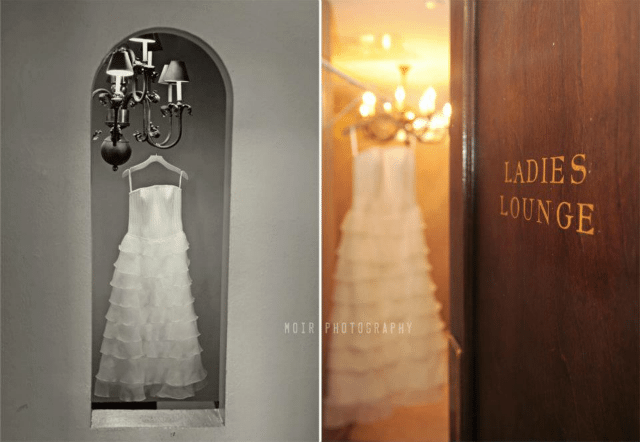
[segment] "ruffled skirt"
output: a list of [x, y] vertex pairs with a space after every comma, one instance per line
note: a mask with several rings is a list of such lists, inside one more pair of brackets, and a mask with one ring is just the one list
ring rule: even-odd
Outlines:
[[435, 286], [430, 276], [431, 267], [427, 259], [428, 251], [423, 234], [423, 224], [419, 207], [415, 205], [405, 209], [390, 212], [381, 210], [349, 211], [341, 227], [342, 234], [335, 277], [334, 309], [326, 332], [329, 336], [328, 375], [328, 391], [325, 399], [324, 422], [327, 427], [341, 426], [351, 422], [370, 422], [388, 417], [395, 407], [433, 402], [441, 398], [447, 375], [447, 343], [440, 314], [441, 305], [434, 296]]
[[199, 334], [191, 290], [191, 279], [188, 272], [189, 261], [187, 257], [188, 243], [184, 232], [173, 236], [159, 239], [147, 239], [127, 234], [122, 241], [111, 284], [110, 306], [106, 316], [107, 321], [103, 337], [99, 370], [96, 376], [95, 395], [102, 397], [116, 397], [123, 401], [140, 401], [152, 396], [165, 398], [182, 399], [192, 396], [205, 385], [206, 372], [201, 363], [201, 347], [198, 341]]

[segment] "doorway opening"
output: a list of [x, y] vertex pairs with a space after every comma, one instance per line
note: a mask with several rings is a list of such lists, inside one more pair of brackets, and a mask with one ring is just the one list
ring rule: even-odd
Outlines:
[[[460, 346], [450, 332], [449, 156], [450, 152], [449, 123], [452, 112], [450, 102], [450, 3], [444, 0], [374, 1], [323, 0], [322, 90], [323, 100], [322, 136], [323, 186], [322, 216], [323, 236], [322, 306], [325, 329], [323, 336], [323, 440], [365, 440], [369, 441], [450, 440], [456, 424], [456, 402], [459, 371]], [[381, 315], [394, 324], [396, 335], [399, 323], [413, 321], [414, 331], [397, 337], [393, 344], [382, 344], [386, 337], [363, 337], [331, 332], [336, 321], [375, 323]], [[393, 386], [395, 373], [388, 365], [407, 366], [412, 359], [421, 360], [405, 371], [427, 373], [424, 382], [414, 388]], [[335, 386], [348, 377], [350, 386], [360, 382], [362, 389], [348, 392]], [[398, 399], [398, 388], [407, 396], [423, 392], [421, 400]], [[394, 348], [406, 350], [404, 356], [390, 355]], [[438, 384], [441, 394], [423, 391]], [[378, 197], [386, 187], [394, 197]], [[386, 206], [377, 215], [372, 206]], [[434, 355], [444, 354], [444, 362]], [[444, 379], [438, 375], [444, 366]], [[363, 380], [372, 373], [370, 381]]]

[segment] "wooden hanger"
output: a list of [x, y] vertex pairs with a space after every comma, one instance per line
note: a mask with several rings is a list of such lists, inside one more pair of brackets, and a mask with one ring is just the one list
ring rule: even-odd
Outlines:
[[181, 173], [184, 178], [188, 180], [189, 179], [187, 173], [175, 166], [166, 161], [163, 157], [157, 154], [153, 154], [147, 159], [141, 163], [131, 167], [124, 171], [122, 176], [125, 177], [129, 174], [142, 169], [146, 167], [151, 163], [158, 162], [166, 168], [179, 174]]

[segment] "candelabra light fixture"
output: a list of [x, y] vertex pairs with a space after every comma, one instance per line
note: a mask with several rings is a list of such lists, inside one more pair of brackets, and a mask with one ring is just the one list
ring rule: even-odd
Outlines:
[[[91, 97], [98, 97], [101, 103], [108, 108], [105, 124], [110, 128], [110, 133], [104, 140], [101, 146], [101, 153], [104, 160], [113, 166], [114, 171], [131, 157], [131, 147], [122, 130], [130, 125], [129, 118], [129, 109], [142, 104], [142, 131], [137, 131], [132, 134], [138, 142], [146, 142], [157, 149], [167, 149], [176, 146], [181, 138], [183, 129], [182, 118], [185, 110], [191, 115], [192, 107], [182, 101], [182, 84], [189, 82], [185, 63], [178, 60], [172, 60], [162, 68], [159, 74], [152, 63], [153, 52], [163, 50], [158, 34], [154, 33], [133, 37], [129, 39], [131, 45], [141, 43], [141, 57], [137, 58], [134, 50], [127, 45], [123, 45], [111, 53], [106, 71], [107, 80], [111, 85], [109, 89], [101, 88], [94, 90]], [[169, 131], [163, 139], [158, 125], [154, 124], [151, 119], [152, 105], [161, 103], [160, 93], [152, 89], [153, 82], [167, 86], [167, 103], [159, 105], [162, 116], [170, 118]], [[92, 139], [97, 140], [101, 131], [96, 130]], [[176, 90], [175, 101], [173, 94], [174, 86]], [[174, 119], [176, 124], [174, 129]]]
[[408, 142], [407, 136], [413, 136], [421, 142], [439, 142], [446, 136], [450, 121], [452, 110], [450, 103], [444, 105], [441, 112], [436, 113], [436, 92], [433, 87], [429, 87], [420, 98], [417, 110], [406, 105], [406, 78], [410, 65], [399, 65], [402, 80], [395, 92], [395, 102], [383, 101], [382, 106], [374, 93], [368, 91], [363, 94], [359, 110], [363, 120], [357, 125], [364, 129], [364, 133], [370, 138], [383, 142], [395, 139], [402, 142]]

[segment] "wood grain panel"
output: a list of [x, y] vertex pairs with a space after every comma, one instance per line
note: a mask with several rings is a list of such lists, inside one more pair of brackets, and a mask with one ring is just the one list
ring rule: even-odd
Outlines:
[[638, 226], [639, 130], [639, 53], [640, 3], [635, 1], [491, 1], [477, 3], [477, 97], [474, 236], [476, 435], [477, 440], [640, 440], [639, 407], [639, 291]]

